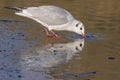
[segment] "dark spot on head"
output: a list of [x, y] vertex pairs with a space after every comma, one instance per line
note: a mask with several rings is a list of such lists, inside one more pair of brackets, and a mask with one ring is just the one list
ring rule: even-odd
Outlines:
[[76, 50], [79, 50], [77, 46], [76, 45]]
[[77, 23], [76, 26], [77, 28], [80, 23]]
[[80, 44], [80, 47], [82, 47], [82, 44]]

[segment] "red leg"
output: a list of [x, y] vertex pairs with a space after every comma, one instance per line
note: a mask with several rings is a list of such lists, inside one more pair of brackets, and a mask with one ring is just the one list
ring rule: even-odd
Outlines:
[[57, 40], [58, 39], [53, 39], [52, 41], [48, 39], [50, 39], [48, 36], [45, 40], [45, 45], [52, 44], [50, 45], [54, 45], [54, 44]]
[[49, 32], [47, 28], [45, 26], [44, 29], [46, 33], [47, 36], [50, 37], [52, 36]]
[[53, 31], [51, 30], [50, 32], [52, 33], [55, 38], [60, 38], [63, 37], [58, 35]]

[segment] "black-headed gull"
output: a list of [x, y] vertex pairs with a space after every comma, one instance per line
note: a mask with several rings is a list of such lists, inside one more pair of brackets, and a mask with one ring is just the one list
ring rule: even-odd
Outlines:
[[83, 23], [81, 21], [77, 20], [66, 10], [62, 8], [56, 6], [48, 5], [44, 5], [46, 6], [32, 7], [25, 8], [13, 7], [7, 7], [7, 8], [16, 10], [15, 14], [26, 17], [30, 18], [34, 20], [43, 25], [47, 36], [53, 36], [57, 38], [61, 37], [60, 36], [56, 34], [54, 34], [56, 33], [52, 31], [54, 30], [58, 31], [62, 30], [74, 32], [81, 35], [83, 36], [81, 37], [85, 37], [85, 33], [84, 33], [85, 31]]

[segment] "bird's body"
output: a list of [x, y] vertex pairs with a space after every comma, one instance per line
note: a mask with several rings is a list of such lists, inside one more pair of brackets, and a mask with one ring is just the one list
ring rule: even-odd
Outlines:
[[[41, 24], [45, 27], [45, 30], [48, 36], [49, 35], [51, 34], [47, 31], [50, 31], [52, 34], [53, 35], [56, 37], [57, 37], [59, 36], [52, 31], [53, 30], [61, 30], [72, 31], [77, 33], [82, 34], [84, 34], [84, 27], [82, 23], [82, 22], [79, 21], [73, 18], [73, 16], [66, 10], [62, 8], [50, 5], [46, 5], [48, 6], [31, 7], [20, 9], [22, 8], [12, 7], [12, 9], [17, 10], [15, 13], [15, 14], [26, 17], [30, 18], [36, 21]], [[80, 29], [78, 30], [77, 31], [75, 27], [78, 27], [79, 24], [82, 28], [83, 26], [83, 31], [80, 33], [80, 31], [79, 33]]]

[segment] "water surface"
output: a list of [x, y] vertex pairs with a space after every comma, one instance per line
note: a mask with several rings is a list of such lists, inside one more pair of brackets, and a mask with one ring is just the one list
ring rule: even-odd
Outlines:
[[[120, 36], [119, 38], [120, 30], [120, 14], [119, 16], [120, 10], [120, 6], [119, 8], [120, 2], [117, 0], [91, 0], [93, 1], [87, 0], [76, 0], [72, 1], [64, 0], [57, 0], [53, 1], [49, 0], [15, 0], [11, 1], [5, 0], [1, 0], [0, 3], [0, 80], [119, 80], [120, 78], [120, 63], [119, 65], [120, 57]], [[45, 5], [56, 5], [64, 8], [71, 12], [73, 14], [75, 18], [80, 20], [84, 23], [86, 31], [87, 36], [85, 39], [81, 39], [77, 34], [69, 32], [57, 32], [58, 34], [63, 35], [66, 37], [61, 39], [48, 38], [46, 37], [44, 32], [42, 29], [42, 25], [30, 19], [22, 17], [15, 15], [13, 11], [6, 9], [2, 7], [9, 6], [16, 6], [23, 7]]]

